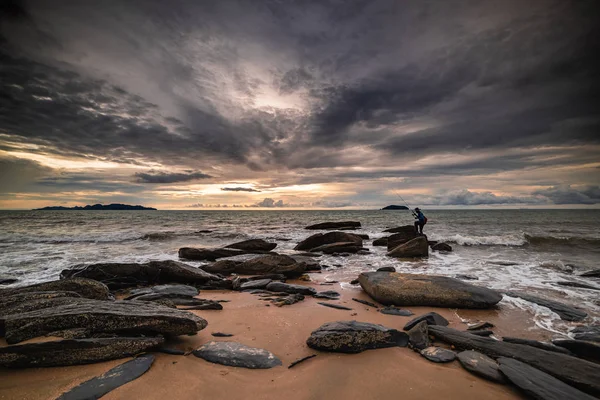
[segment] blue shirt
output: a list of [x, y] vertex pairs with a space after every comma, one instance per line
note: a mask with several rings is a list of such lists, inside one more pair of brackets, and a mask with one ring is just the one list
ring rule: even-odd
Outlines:
[[425, 217], [423, 213], [421, 211], [417, 211], [417, 215], [416, 217], [419, 221], [420, 222], [424, 222]]

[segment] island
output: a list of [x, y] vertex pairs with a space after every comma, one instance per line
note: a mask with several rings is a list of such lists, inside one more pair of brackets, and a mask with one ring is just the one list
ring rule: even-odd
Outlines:
[[409, 208], [405, 206], [401, 205], [390, 205], [380, 209], [383, 210], [408, 210]]
[[83, 211], [92, 210], [157, 210], [156, 208], [146, 207], [140, 205], [136, 205], [116, 204], [111, 204], [105, 205], [99, 204], [91, 205], [87, 205], [83, 207], [79, 206], [71, 207], [55, 206], [51, 206], [35, 209], [34, 210], [50, 211], [63, 210], [85, 210]]

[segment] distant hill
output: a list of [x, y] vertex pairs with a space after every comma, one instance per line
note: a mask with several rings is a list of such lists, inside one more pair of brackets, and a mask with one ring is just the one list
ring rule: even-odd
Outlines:
[[408, 210], [409, 208], [405, 206], [401, 205], [390, 205], [380, 209], [383, 210]]
[[54, 206], [50, 206], [33, 210], [97, 210], [157, 210], [156, 208], [146, 207], [139, 205], [113, 204], [104, 205], [100, 204], [93, 205], [87, 205], [83, 207], [79, 206], [72, 207]]

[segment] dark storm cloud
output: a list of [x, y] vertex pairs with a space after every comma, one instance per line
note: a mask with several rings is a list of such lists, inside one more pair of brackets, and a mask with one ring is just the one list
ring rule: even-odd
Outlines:
[[423, 196], [420, 203], [427, 205], [462, 205], [466, 206], [489, 205], [516, 204], [548, 204], [549, 202], [545, 199], [532, 196], [500, 196], [490, 192], [477, 192], [464, 189], [445, 192], [434, 196]]
[[212, 178], [212, 176], [203, 173], [198, 171], [189, 171], [181, 173], [173, 173], [161, 171], [150, 171], [146, 173], [139, 172], [135, 174], [136, 180], [141, 183], [164, 184], [174, 183], [181, 182], [187, 182], [197, 180]]
[[220, 189], [223, 191], [242, 192], [260, 192], [260, 190], [252, 189], [253, 188], [235, 187], [224, 187]]
[[535, 195], [542, 196], [550, 200], [554, 204], [600, 204], [600, 186], [588, 186], [578, 189], [573, 188], [569, 185], [562, 185], [560, 186], [555, 186], [542, 190], [538, 190], [533, 193]]

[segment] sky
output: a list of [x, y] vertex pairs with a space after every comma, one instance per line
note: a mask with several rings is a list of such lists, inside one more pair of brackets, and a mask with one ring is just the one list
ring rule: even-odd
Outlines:
[[411, 1], [373, 0], [250, 0], [242, 1], [174, 0], [32, 1], [1, 0], [0, 5], [0, 209], [24, 209], [54, 205], [70, 206], [101, 203], [140, 204], [165, 209], [243, 208], [380, 208], [391, 203], [425, 207], [600, 207], [600, 6], [596, 0]]

